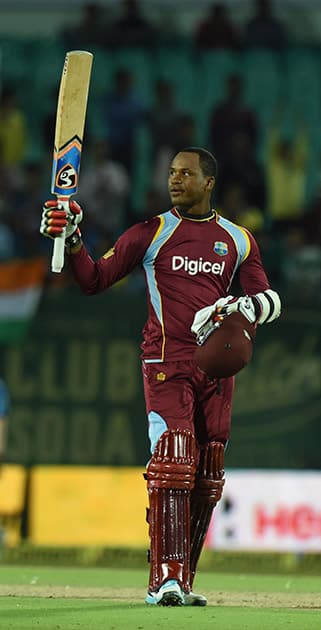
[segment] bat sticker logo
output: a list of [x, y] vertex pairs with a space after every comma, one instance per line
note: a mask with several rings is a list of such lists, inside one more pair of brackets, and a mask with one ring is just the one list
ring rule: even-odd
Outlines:
[[60, 188], [69, 189], [75, 187], [77, 182], [77, 173], [74, 167], [69, 163], [64, 165], [58, 173], [56, 179], [56, 186]]

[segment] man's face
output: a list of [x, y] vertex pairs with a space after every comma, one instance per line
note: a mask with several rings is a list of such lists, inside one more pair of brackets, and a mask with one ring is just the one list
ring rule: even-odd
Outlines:
[[195, 153], [188, 153], [180, 152], [175, 157], [172, 162], [169, 170], [168, 185], [169, 192], [172, 203], [176, 206], [187, 207], [191, 207], [202, 202], [205, 197], [209, 196], [214, 184], [214, 178], [204, 175], [199, 163], [199, 156]]

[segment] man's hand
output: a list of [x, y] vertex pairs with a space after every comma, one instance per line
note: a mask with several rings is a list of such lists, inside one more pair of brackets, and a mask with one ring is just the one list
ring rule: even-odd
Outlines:
[[235, 297], [230, 295], [226, 297], [218, 299], [214, 304], [203, 308], [196, 312], [191, 330], [197, 337], [202, 333], [203, 329], [212, 317], [214, 323], [234, 312], [240, 312], [252, 325], [268, 323], [271, 322], [281, 315], [281, 305], [280, 298], [277, 292], [271, 289], [267, 289], [266, 291], [250, 296]]
[[77, 231], [80, 233], [78, 226], [83, 217], [83, 211], [79, 204], [72, 199], [69, 204], [69, 212], [67, 212], [63, 209], [58, 200], [49, 200], [44, 203], [40, 228], [40, 233], [53, 239], [62, 234], [64, 227], [66, 230], [66, 239], [68, 238]]
[[203, 327], [210, 319], [215, 312], [216, 309], [214, 304], [209, 306], [208, 306], [201, 309], [195, 313], [194, 319], [191, 327], [191, 331], [196, 335], [198, 335], [200, 331]]
[[257, 324], [261, 325], [265, 323], [270, 323], [280, 316], [281, 312], [281, 302], [278, 293], [272, 289], [266, 289], [268, 290], [249, 296], [245, 296], [237, 298], [229, 296], [218, 300], [215, 304], [217, 308], [216, 311], [219, 315], [227, 316], [236, 311], [239, 312], [248, 319], [251, 324]]
[[231, 295], [224, 298], [220, 298], [212, 305], [203, 308], [196, 313], [194, 319], [191, 329], [192, 332], [198, 336], [204, 327], [211, 318], [217, 318], [218, 321], [231, 314], [232, 312], [239, 311], [253, 324], [256, 320], [256, 315], [253, 301], [248, 297], [237, 298]]
[[215, 303], [216, 307], [216, 312], [220, 315], [227, 316], [234, 312], [240, 312], [243, 316], [247, 318], [250, 323], [253, 324], [256, 322], [258, 316], [253, 299], [248, 296], [243, 296], [238, 298], [230, 296], [226, 298], [222, 298]]

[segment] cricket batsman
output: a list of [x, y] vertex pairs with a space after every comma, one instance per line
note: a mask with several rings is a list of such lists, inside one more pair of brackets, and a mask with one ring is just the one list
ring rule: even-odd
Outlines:
[[[164, 213], [132, 226], [122, 234], [112, 248], [95, 261], [86, 250], [79, 227], [84, 212], [76, 202], [71, 200], [69, 212], [64, 211], [54, 199], [44, 204], [40, 232], [54, 239], [66, 229], [66, 248], [70, 268], [77, 284], [86, 295], [93, 295], [107, 289], [140, 265], [144, 272], [149, 316], [143, 330], [142, 355], [142, 369], [151, 455], [145, 475], [149, 500], [148, 517], [150, 544], [150, 570], [146, 601], [150, 605], [187, 606], [206, 606], [206, 596], [193, 592], [193, 584], [198, 562], [213, 511], [222, 494], [224, 486], [224, 452], [230, 435], [232, 403], [236, 368], [223, 377], [225, 360], [222, 351], [221, 366], [213, 373], [201, 368], [195, 358], [196, 345], [216, 344], [217, 326], [225, 326], [236, 312], [243, 322], [242, 335], [248, 323], [254, 328], [274, 321], [280, 314], [281, 307], [279, 295], [271, 288], [262, 264], [258, 245], [248, 230], [229, 221], [212, 208], [211, 197], [216, 178], [217, 166], [215, 157], [204, 148], [186, 147], [175, 156], [169, 169], [168, 186], [172, 207]], [[243, 296], [230, 295], [233, 278], [238, 278]], [[233, 350], [233, 343], [228, 342], [225, 346]]]

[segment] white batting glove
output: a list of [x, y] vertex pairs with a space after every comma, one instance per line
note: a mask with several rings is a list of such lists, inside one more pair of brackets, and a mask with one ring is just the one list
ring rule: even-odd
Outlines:
[[227, 297], [218, 299], [214, 304], [205, 307], [196, 312], [191, 329], [192, 332], [197, 335], [202, 328], [207, 323], [214, 313], [218, 313], [220, 309], [228, 304], [230, 300], [236, 299], [232, 295]]
[[[272, 322], [281, 315], [281, 301], [278, 293], [272, 289], [268, 289], [251, 296], [245, 296], [238, 298], [233, 298], [224, 307], [223, 303], [217, 310], [217, 313], [225, 316], [237, 311], [247, 318], [252, 324], [256, 323], [260, 325]], [[218, 306], [220, 300], [215, 304]]]
[[[234, 298], [231, 296], [228, 297], [232, 299], [225, 298], [217, 301], [222, 303], [221, 304], [217, 304], [217, 313], [224, 316], [228, 316], [234, 312], [239, 312], [245, 317], [246, 317], [251, 324], [255, 323], [257, 319], [257, 314], [254, 303], [251, 297], [247, 296], [243, 296], [238, 298]], [[224, 300], [226, 300], [226, 304], [223, 304]]]
[[271, 322], [280, 316], [281, 310], [281, 303], [280, 298], [277, 292], [271, 289], [265, 291], [251, 296], [243, 296], [238, 298], [230, 295], [224, 298], [220, 298], [212, 305], [203, 308], [196, 312], [191, 330], [197, 337], [202, 336], [204, 328], [214, 315], [218, 318], [227, 316], [235, 312], [240, 312], [252, 324], [262, 324]]
[[80, 235], [80, 232], [78, 226], [83, 217], [83, 212], [81, 207], [75, 200], [71, 200], [69, 204], [69, 211], [64, 210], [58, 200], [49, 200], [44, 203], [41, 220], [40, 233], [48, 237], [53, 239], [62, 234], [64, 227], [66, 239], [76, 232], [78, 230]]

